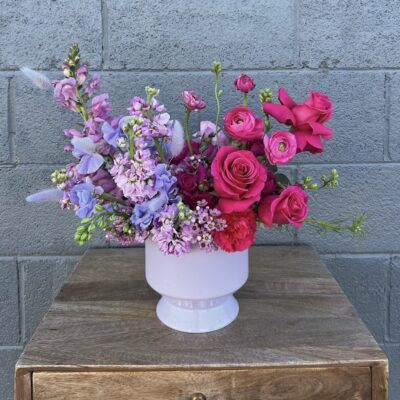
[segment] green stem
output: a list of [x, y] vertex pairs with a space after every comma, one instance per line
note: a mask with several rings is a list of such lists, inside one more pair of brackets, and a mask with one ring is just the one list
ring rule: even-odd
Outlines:
[[190, 137], [189, 128], [189, 124], [190, 110], [188, 109], [186, 109], [185, 130], [185, 134], [188, 146], [189, 151], [192, 156], [193, 152]]
[[134, 160], [133, 159], [134, 157], [134, 149], [133, 138], [133, 134], [131, 131], [129, 134], [129, 153], [130, 159]]
[[163, 163], [167, 163], [166, 162], [164, 151], [158, 139], [159, 138], [154, 138], [154, 143], [158, 153], [160, 157], [163, 162]]
[[216, 128], [216, 133], [217, 145], [219, 148], [219, 142], [218, 138], [219, 132], [218, 126], [219, 126], [220, 104], [219, 96], [218, 92], [218, 88], [219, 78], [218, 73], [216, 73], [216, 77], [214, 89], [214, 94], [216, 101], [217, 110], [215, 126]]
[[248, 103], [248, 93], [245, 92], [243, 95], [243, 105], [247, 107]]
[[362, 215], [355, 217], [353, 221], [352, 225], [341, 225], [337, 223], [333, 222], [327, 222], [319, 220], [313, 219], [305, 219], [304, 222], [312, 224], [317, 226], [324, 231], [333, 231], [337, 232], [344, 231], [349, 231], [355, 234], [364, 234], [364, 229], [363, 225], [365, 220], [365, 216], [363, 213]]

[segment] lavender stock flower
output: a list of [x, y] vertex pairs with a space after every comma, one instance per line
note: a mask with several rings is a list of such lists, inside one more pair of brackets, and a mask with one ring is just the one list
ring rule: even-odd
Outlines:
[[97, 91], [99, 90], [100, 86], [100, 77], [98, 74], [94, 74], [92, 78], [89, 81], [85, 90], [85, 93], [90, 97]]

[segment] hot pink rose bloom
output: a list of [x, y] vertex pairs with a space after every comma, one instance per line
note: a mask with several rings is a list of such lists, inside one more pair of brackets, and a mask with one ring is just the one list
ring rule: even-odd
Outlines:
[[262, 138], [264, 133], [264, 121], [260, 118], [255, 115], [250, 109], [244, 106], [238, 106], [228, 112], [224, 118], [224, 128], [227, 133], [232, 137], [237, 140], [244, 141], [253, 141]]
[[274, 165], [281, 164], [286, 164], [296, 155], [297, 145], [295, 135], [289, 132], [285, 131], [276, 131], [269, 137], [264, 135], [264, 142], [265, 154], [270, 164]]
[[253, 80], [250, 76], [243, 74], [240, 75], [235, 79], [234, 84], [237, 89], [243, 93], [247, 93], [251, 91], [255, 88], [255, 84]]
[[206, 103], [198, 96], [196, 92], [192, 91], [184, 91], [182, 92], [182, 96], [186, 108], [191, 111], [198, 111], [205, 108], [206, 107]]
[[279, 88], [279, 100], [282, 105], [265, 102], [263, 106], [265, 113], [269, 114], [280, 122], [293, 126], [297, 142], [297, 148], [298, 152], [307, 151], [314, 153], [321, 153], [324, 148], [321, 139], [328, 140], [332, 138], [332, 130], [323, 124], [331, 119], [333, 107], [329, 98], [325, 95], [318, 92], [310, 92], [309, 97], [306, 101], [301, 104], [297, 104], [293, 100], [283, 88]]
[[291, 224], [299, 228], [303, 223], [308, 213], [308, 208], [307, 203], [308, 197], [304, 190], [297, 186], [289, 186], [278, 195], [268, 195], [262, 198], [259, 204], [258, 213], [260, 220], [267, 226], [271, 228], [273, 223], [280, 224]]
[[264, 166], [260, 164], [252, 152], [245, 150], [238, 150], [233, 146], [226, 146], [219, 149], [211, 165], [211, 173], [214, 179], [214, 188], [219, 196], [218, 206], [222, 212], [227, 213], [246, 210], [255, 202], [259, 201], [261, 192], [267, 179], [267, 174]]

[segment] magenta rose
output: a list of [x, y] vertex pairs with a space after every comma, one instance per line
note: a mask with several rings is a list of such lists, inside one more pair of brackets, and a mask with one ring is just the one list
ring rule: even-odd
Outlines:
[[297, 144], [296, 140], [295, 135], [289, 132], [285, 131], [277, 131], [272, 133], [271, 137], [264, 135], [264, 146], [265, 154], [270, 164], [274, 165], [281, 164], [286, 164], [296, 155], [297, 149]]
[[192, 91], [183, 91], [182, 94], [183, 101], [186, 108], [191, 111], [198, 111], [205, 108], [206, 107], [206, 103], [198, 96], [196, 92]]
[[264, 187], [267, 178], [267, 174], [264, 166], [260, 164], [252, 152], [245, 150], [238, 150], [233, 146], [223, 146], [217, 153], [211, 165], [211, 173], [214, 179], [214, 188], [219, 197], [218, 207], [225, 213], [244, 211], [260, 199], [260, 194]]
[[260, 220], [267, 226], [271, 228], [273, 224], [291, 224], [296, 227], [300, 227], [303, 223], [308, 213], [308, 208], [307, 203], [308, 197], [305, 191], [298, 186], [289, 186], [278, 195], [268, 195], [262, 198], [259, 204], [258, 213]]
[[260, 118], [255, 115], [250, 109], [244, 106], [238, 106], [231, 110], [227, 113], [224, 119], [224, 128], [227, 133], [233, 138], [237, 140], [244, 141], [253, 141], [262, 138], [264, 133], [264, 121]]
[[255, 88], [255, 84], [253, 80], [250, 76], [243, 74], [240, 75], [235, 79], [234, 84], [237, 89], [243, 93], [247, 93], [251, 91]]
[[280, 122], [290, 125], [294, 128], [294, 133], [296, 136], [298, 152], [307, 151], [314, 153], [318, 153], [322, 152], [324, 148], [321, 140], [329, 140], [332, 136], [332, 130], [323, 124], [331, 119], [333, 107], [329, 98], [325, 95], [318, 92], [310, 92], [309, 97], [306, 101], [301, 104], [294, 103], [294, 101], [283, 88], [279, 88], [279, 100], [281, 105], [265, 102], [263, 106], [265, 113], [272, 116]]
[[177, 176], [177, 182], [183, 193], [186, 195], [190, 194], [196, 191], [197, 191], [198, 187], [197, 177], [192, 173], [184, 172], [179, 172]]

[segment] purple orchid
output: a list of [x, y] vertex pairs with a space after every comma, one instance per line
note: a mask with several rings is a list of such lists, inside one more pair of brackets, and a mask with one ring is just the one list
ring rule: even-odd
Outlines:
[[77, 166], [77, 170], [80, 174], [84, 175], [94, 173], [101, 167], [104, 162], [104, 158], [96, 152], [96, 146], [91, 138], [87, 137], [83, 138], [74, 137], [71, 142], [74, 147], [73, 154], [75, 157], [79, 158], [81, 157], [79, 164]]

